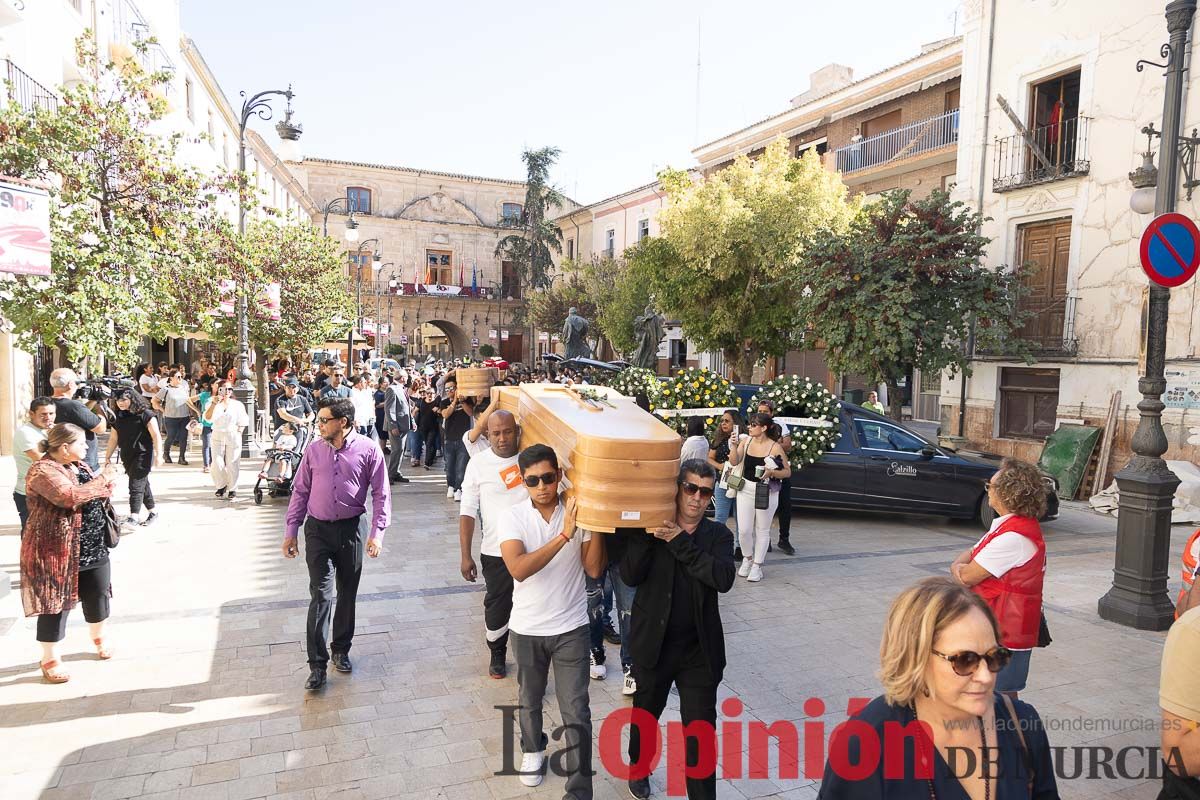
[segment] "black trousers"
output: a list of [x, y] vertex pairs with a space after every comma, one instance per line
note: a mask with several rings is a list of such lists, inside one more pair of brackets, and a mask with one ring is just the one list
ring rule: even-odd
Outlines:
[[480, 559], [485, 585], [484, 607], [485, 635], [489, 649], [494, 653], [505, 653], [509, 636], [508, 627], [512, 609], [513, 580], [502, 558], [481, 554]]
[[13, 500], [19, 515], [21, 530], [21, 534], [23, 537], [23, 532], [28, 516], [27, 495], [14, 491], [13, 494]]
[[792, 488], [791, 477], [782, 480], [777, 509], [777, 515], [779, 523], [779, 538], [781, 542], [789, 540], [792, 511], [791, 488]]
[[[304, 531], [305, 556], [310, 578], [310, 603], [307, 621], [307, 654], [310, 667], [325, 668], [329, 658], [330, 619], [332, 614], [332, 652], [349, 653], [355, 627], [355, 603], [363, 562], [365, 542], [359, 526], [362, 515], [350, 519], [328, 522], [310, 516], [305, 520]], [[334, 589], [336, 585], [337, 602], [334, 608]]]
[[[81, 570], [78, 574], [78, 594], [86, 622], [93, 623], [102, 622], [110, 616], [110, 603], [111, 565], [109, 561], [99, 565]], [[43, 614], [38, 616], [36, 626], [36, 637], [39, 642], [51, 643], [61, 641], [65, 638], [67, 621], [70, 609], [65, 609], [57, 614]]]
[[137, 477], [130, 473], [128, 482], [129, 492], [130, 513], [136, 515], [140, 513], [144, 502], [146, 510], [154, 510], [156, 503], [149, 482], [149, 474], [142, 475]]
[[[706, 720], [715, 732], [717, 683], [713, 678], [705, 657], [698, 641], [681, 647], [668, 641], [663, 644], [658, 664], [650, 668], [635, 662], [632, 668], [637, 687], [633, 699], [633, 707], [645, 710], [658, 719], [665, 707], [672, 682], [679, 691], [681, 721], [685, 726], [692, 721]], [[716, 761], [713, 762], [713, 774], [704, 778], [688, 778], [686, 784], [688, 800], [713, 800], [716, 796]], [[631, 764], [650, 758], [652, 753], [640, 754], [641, 738], [639, 727], [631, 726], [628, 753]], [[699, 743], [693, 736], [686, 739], [686, 764], [695, 767], [699, 757]]]
[[424, 431], [422, 435], [424, 440], [424, 464], [428, 467], [432, 467], [436, 459], [437, 451], [437, 446], [439, 442], [439, 431], [435, 429]]

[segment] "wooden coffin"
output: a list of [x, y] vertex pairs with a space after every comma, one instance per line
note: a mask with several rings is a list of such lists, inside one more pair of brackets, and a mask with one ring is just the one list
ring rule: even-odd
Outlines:
[[577, 500], [577, 524], [583, 529], [609, 533], [620, 527], [652, 527], [674, 518], [676, 486], [681, 440], [679, 436], [628, 398], [606, 387], [585, 387], [604, 395], [611, 405], [583, 402], [574, 391], [555, 384], [524, 384], [518, 387], [494, 387], [491, 401], [515, 414], [522, 428], [521, 449], [537, 443], [553, 446], [566, 473], [566, 488]]
[[458, 394], [469, 397], [485, 397], [489, 395], [493, 386], [499, 379], [497, 369], [488, 367], [465, 367], [454, 370]]

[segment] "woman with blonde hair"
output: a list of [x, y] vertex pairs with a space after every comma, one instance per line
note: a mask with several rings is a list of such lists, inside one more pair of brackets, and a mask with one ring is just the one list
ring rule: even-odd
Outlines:
[[1044, 577], [1046, 566], [1045, 545], [1038, 520], [1046, 511], [1046, 486], [1037, 466], [1008, 457], [986, 485], [989, 505], [997, 515], [989, 530], [976, 545], [960, 554], [950, 567], [952, 577], [979, 595], [989, 606], [996, 617], [1002, 634], [1001, 642], [1014, 653], [1011, 662], [997, 678], [996, 690], [1016, 696], [1026, 686], [1032, 649], [1038, 645], [1041, 629]]
[[111, 575], [106, 537], [107, 525], [104, 501], [113, 494], [113, 472], [110, 466], [97, 476], [86, 463], [87, 443], [83, 429], [70, 423], [58, 423], [49, 430], [47, 438], [38, 444], [44, 456], [30, 467], [26, 479], [29, 516], [20, 551], [22, 605], [27, 616], [37, 616], [37, 637], [43, 652], [40, 664], [45, 681], [64, 684], [71, 676], [60, 670], [56, 646], [65, 636], [69, 610], [81, 602], [98, 658], [109, 659], [112, 655], [103, 640], [103, 628], [110, 611]]
[[921, 800], [968, 797], [974, 800], [1023, 797], [1046, 800], [1058, 797], [1050, 744], [1034, 707], [995, 692], [996, 674], [1009, 662], [1011, 651], [999, 644], [1000, 632], [990, 608], [981, 598], [950, 578], [927, 578], [903, 591], [890, 606], [880, 647], [880, 679], [884, 692], [831, 734], [829, 754], [818, 798], [830, 800]]

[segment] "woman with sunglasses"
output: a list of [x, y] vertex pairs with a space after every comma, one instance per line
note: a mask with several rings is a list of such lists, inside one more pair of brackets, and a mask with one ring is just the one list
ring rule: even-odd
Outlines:
[[960, 554], [950, 567], [952, 576], [986, 601], [997, 617], [1003, 634], [1003, 644], [1013, 652], [1012, 662], [997, 678], [996, 690], [1016, 696], [1026, 686], [1032, 650], [1038, 643], [1042, 613], [1043, 583], [1046, 565], [1045, 545], [1038, 520], [1046, 512], [1046, 489], [1040, 472], [1034, 464], [1006, 458], [986, 485], [989, 504], [997, 515], [989, 530], [976, 545]]
[[219, 382], [214, 400], [209, 403], [203, 418], [211, 423], [213, 432], [211, 442], [213, 461], [210, 472], [217, 489], [215, 494], [218, 498], [225, 497], [231, 500], [235, 499], [239, 477], [243, 430], [249, 425], [249, 418], [244, 405], [233, 396], [233, 383], [229, 379]]
[[[729, 409], [724, 412], [712, 440], [712, 445], [707, 454], [707, 461], [721, 474], [729, 458], [731, 446], [737, 438], [743, 426], [740, 413], [735, 409]], [[731, 510], [735, 503], [736, 492], [731, 492], [722, 482], [718, 482], [714, 497], [715, 512], [714, 521], [727, 526]]]
[[[759, 412], [750, 415], [747, 425], [749, 436], [743, 436], [730, 445], [729, 462], [735, 466], [744, 461], [743, 474], [745, 482], [738, 495], [737, 521], [739, 545], [744, 557], [737, 574], [751, 582], [762, 581], [762, 567], [770, 542], [770, 527], [779, 502], [780, 480], [791, 476], [789, 461], [779, 441], [780, 429], [768, 414]], [[755, 501], [759, 483], [768, 484], [768, 503], [766, 508], [758, 509]]]
[[[157, 519], [156, 502], [149, 483], [150, 470], [160, 465], [163, 451], [157, 416], [147, 405], [142, 395], [132, 389], [117, 392], [112, 401], [114, 410], [104, 460], [105, 465], [110, 463], [114, 452], [118, 452], [128, 478], [130, 514], [122, 521], [126, 524], [150, 525]], [[140, 518], [143, 505], [148, 513], [144, 520]]]
[[995, 691], [997, 675], [1011, 659], [1011, 651], [1001, 645], [998, 622], [983, 599], [950, 578], [927, 578], [905, 590], [891, 603], [880, 647], [880, 680], [885, 690], [832, 735], [818, 800], [930, 800], [942, 798], [1058, 800], [1050, 741], [1034, 707]]

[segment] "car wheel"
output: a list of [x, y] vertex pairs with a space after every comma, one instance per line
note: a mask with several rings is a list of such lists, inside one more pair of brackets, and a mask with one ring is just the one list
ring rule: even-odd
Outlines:
[[986, 491], [980, 501], [978, 513], [978, 518], [984, 531], [989, 530], [996, 517], [996, 513], [989, 504]]

